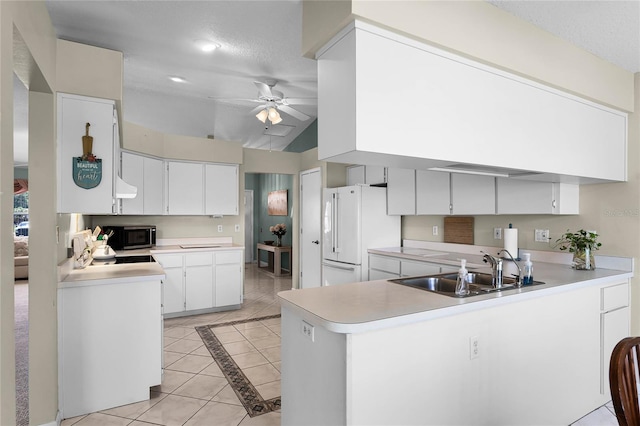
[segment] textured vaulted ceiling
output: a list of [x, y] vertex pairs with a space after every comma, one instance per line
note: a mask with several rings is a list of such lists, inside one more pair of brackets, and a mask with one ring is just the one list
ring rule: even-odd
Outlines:
[[[286, 137], [264, 135], [265, 126], [249, 113], [256, 104], [224, 101], [218, 99], [255, 99], [258, 93], [252, 81], [278, 80], [276, 87], [287, 97], [317, 98], [317, 74], [315, 61], [300, 56], [302, 1], [240, 1], [62, 1], [46, 0], [52, 21], [59, 38], [121, 51], [125, 57], [123, 113], [126, 120], [163, 132], [237, 141], [248, 147], [279, 150], [284, 148], [312, 122], [318, 112], [316, 106], [299, 106], [294, 107], [313, 118], [305, 123], [282, 113], [283, 125], [295, 127]], [[629, 71], [640, 72], [640, 0], [594, 1], [562, 0], [528, 0], [516, 1], [488, 0], [494, 5]], [[222, 48], [210, 54], [199, 53], [194, 44], [195, 39], [210, 39], [220, 44]], [[170, 74], [185, 77], [188, 83], [174, 84], [167, 78]]]

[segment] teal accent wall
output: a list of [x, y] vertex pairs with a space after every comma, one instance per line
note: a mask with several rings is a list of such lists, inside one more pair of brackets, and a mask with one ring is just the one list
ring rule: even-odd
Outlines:
[[304, 152], [310, 149], [316, 148], [318, 146], [317, 127], [317, 119], [316, 119], [282, 151], [299, 153]]
[[14, 167], [14, 179], [28, 179], [28, 168], [26, 167]]
[[[294, 192], [293, 183], [293, 176], [284, 174], [267, 174], [245, 173], [245, 189], [254, 191], [254, 226], [253, 233], [255, 242], [262, 242], [268, 240], [276, 241], [277, 237], [269, 232], [269, 227], [279, 223], [284, 223], [287, 228], [287, 233], [282, 238], [282, 242], [284, 246], [292, 246], [292, 209]], [[285, 216], [269, 216], [267, 207], [268, 193], [272, 191], [281, 190], [287, 190], [288, 202], [288, 214]], [[282, 265], [283, 268], [290, 270], [290, 266], [287, 258], [283, 256]], [[267, 254], [262, 251], [261, 256], [262, 261], [267, 261]], [[254, 261], [258, 253], [254, 253]]]

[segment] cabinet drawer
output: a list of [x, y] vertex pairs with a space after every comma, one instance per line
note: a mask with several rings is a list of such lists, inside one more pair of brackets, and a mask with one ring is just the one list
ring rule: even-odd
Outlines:
[[154, 255], [155, 260], [164, 268], [181, 267], [183, 266], [183, 255]]
[[416, 276], [425, 275], [436, 274], [440, 273], [440, 267], [441, 266], [427, 263], [415, 262], [411, 262], [403, 261], [401, 264], [401, 276]]
[[401, 260], [382, 256], [370, 256], [369, 261], [369, 268], [380, 270], [395, 274], [400, 274], [400, 261]]
[[199, 253], [197, 254], [191, 254], [185, 255], [185, 262], [186, 266], [204, 266], [213, 265], [213, 253]]
[[601, 289], [601, 307], [602, 311], [607, 311], [621, 307], [625, 307], [629, 305], [629, 288], [627, 283], [606, 287]]
[[216, 265], [225, 264], [237, 264], [242, 263], [242, 256], [241, 251], [231, 251], [227, 252], [215, 252], [215, 261]]

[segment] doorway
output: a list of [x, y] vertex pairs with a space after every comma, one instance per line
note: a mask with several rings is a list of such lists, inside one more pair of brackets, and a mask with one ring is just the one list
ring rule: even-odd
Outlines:
[[[269, 229], [277, 224], [285, 224], [286, 232], [282, 237], [282, 246], [292, 246], [293, 238], [293, 215], [294, 197], [297, 192], [293, 188], [294, 175], [269, 173], [245, 173], [245, 191], [253, 191], [253, 225], [252, 229], [245, 227], [245, 242], [247, 233], [252, 233], [253, 239], [251, 247], [252, 254], [251, 261], [259, 263], [258, 254], [255, 248], [256, 243], [268, 241], [274, 242], [277, 238]], [[280, 212], [269, 212], [268, 205], [269, 194], [277, 191], [286, 191], [286, 209]], [[291, 273], [293, 261], [289, 265], [289, 260], [284, 257], [282, 267]], [[263, 262], [267, 262], [266, 253], [262, 252]], [[250, 251], [245, 249], [247, 253]]]

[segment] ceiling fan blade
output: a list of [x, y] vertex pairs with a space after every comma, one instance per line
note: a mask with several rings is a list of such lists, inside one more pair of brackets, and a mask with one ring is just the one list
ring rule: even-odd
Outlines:
[[286, 105], [279, 105], [278, 109], [290, 115], [299, 120], [304, 121], [308, 120], [310, 117]]
[[259, 105], [261, 106], [258, 106], [252, 110], [251, 110], [249, 114], [254, 115], [261, 111], [261, 110], [265, 109], [265, 106], [263, 105]]
[[317, 98], [286, 98], [282, 100], [282, 101], [284, 105], [317, 105]]
[[258, 81], [254, 81], [254, 83], [258, 89], [260, 94], [265, 97], [270, 98], [268, 99], [273, 98], [273, 95], [270, 88], [267, 84]]

